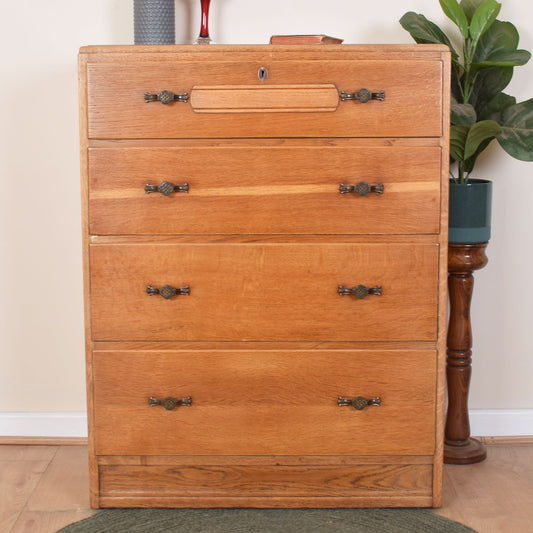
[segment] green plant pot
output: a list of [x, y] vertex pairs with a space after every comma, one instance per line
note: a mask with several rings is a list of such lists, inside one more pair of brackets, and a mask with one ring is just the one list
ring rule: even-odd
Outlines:
[[471, 178], [467, 184], [460, 184], [450, 181], [449, 202], [449, 243], [458, 244], [473, 244], [486, 242], [490, 239], [491, 231], [492, 181]]

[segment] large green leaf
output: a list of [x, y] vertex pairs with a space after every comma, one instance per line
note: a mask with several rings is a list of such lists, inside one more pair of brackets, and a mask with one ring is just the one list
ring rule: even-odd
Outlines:
[[451, 78], [451, 93], [452, 97], [458, 101], [462, 101], [463, 99], [462, 91], [460, 83], [460, 79], [462, 74], [461, 71], [457, 72], [455, 68], [453, 68]]
[[474, 154], [463, 163], [463, 171], [468, 175], [473, 171], [476, 161], [478, 157], [488, 146], [495, 138], [491, 137], [481, 142]]
[[473, 41], [474, 48], [480, 38], [490, 27], [496, 19], [502, 6], [495, 0], [486, 0], [480, 4], [472, 16], [469, 28], [470, 30], [470, 35]]
[[528, 100], [508, 107], [502, 112], [502, 131], [497, 136], [498, 141], [504, 150], [512, 156], [517, 159], [525, 161], [533, 161], [533, 99]]
[[523, 50], [518, 50], [514, 52], [503, 52], [493, 55], [490, 60], [479, 63], [472, 63], [472, 68], [476, 69], [490, 67], [494, 66], [507, 67], [521, 66], [527, 63], [531, 57], [530, 52]]
[[461, 125], [470, 126], [474, 124], [477, 120], [477, 116], [474, 108], [469, 104], [459, 104], [456, 99], [452, 97], [451, 102], [451, 123], [455, 125]]
[[513, 75], [513, 67], [491, 67], [477, 71], [476, 78], [469, 102], [476, 110], [479, 117], [485, 114], [484, 110], [497, 95], [505, 89], [511, 80]]
[[518, 32], [513, 24], [496, 20], [492, 25], [480, 39], [476, 48], [473, 60], [473, 68], [483, 68], [495, 66], [503, 66], [503, 67], [523, 65], [529, 61], [531, 54], [524, 50], [518, 50], [519, 36]]
[[399, 21], [403, 28], [408, 31], [416, 42], [420, 44], [426, 44], [430, 43], [437, 44], [443, 44], [449, 47], [452, 54], [452, 61], [457, 61], [458, 55], [445, 33], [435, 24], [427, 19], [423, 15], [412, 12], [408, 12], [403, 15]]
[[464, 159], [467, 160], [475, 154], [481, 143], [497, 136], [502, 131], [502, 127], [494, 121], [490, 120], [485, 120], [476, 123], [469, 129], [465, 145], [464, 154]]
[[466, 16], [469, 24], [471, 20], [474, 13], [478, 7], [484, 0], [463, 0], [459, 3], [464, 12]]
[[478, 116], [479, 120], [493, 120], [497, 122], [502, 125], [504, 121], [503, 117], [503, 113], [507, 108], [516, 104], [516, 98], [512, 96], [506, 94], [502, 92], [497, 95], [489, 103], [483, 110], [482, 114]]
[[450, 132], [450, 157], [455, 161], [464, 161], [464, 153], [467, 136], [470, 128], [469, 126], [459, 125], [451, 125]]
[[454, 22], [458, 27], [463, 37], [463, 39], [467, 39], [469, 35], [469, 24], [466, 16], [463, 10], [456, 0], [439, 0], [442, 9], [448, 18]]

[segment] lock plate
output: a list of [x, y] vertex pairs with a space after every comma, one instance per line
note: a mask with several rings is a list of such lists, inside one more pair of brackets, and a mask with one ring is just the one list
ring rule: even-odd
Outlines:
[[261, 67], [258, 71], [258, 79], [262, 82], [266, 81], [268, 77], [269, 74], [267, 68], [263, 67]]

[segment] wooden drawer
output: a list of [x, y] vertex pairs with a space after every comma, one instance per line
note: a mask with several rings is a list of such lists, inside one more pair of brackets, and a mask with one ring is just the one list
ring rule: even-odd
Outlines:
[[[99, 235], [124, 234], [364, 234], [402, 233], [437, 234], [440, 226], [440, 176], [441, 168], [440, 147], [390, 146], [365, 146], [345, 143], [341, 145], [313, 144], [301, 145], [267, 144], [260, 146], [225, 144], [215, 146], [96, 148], [89, 150], [89, 209], [90, 233]], [[361, 182], [371, 185], [383, 184], [383, 194], [371, 193], [361, 197], [357, 193], [340, 194], [340, 184], [356, 185]], [[145, 184], [158, 185], [165, 182], [188, 185], [188, 193], [177, 192], [166, 196], [157, 192], [146, 195]]]
[[[157, 507], [205, 507], [209, 508], [238, 507], [270, 508], [275, 507], [315, 507], [324, 508], [347, 507], [427, 507], [433, 504], [433, 465], [421, 463], [410, 464], [399, 459], [397, 463], [382, 461], [371, 463], [348, 464], [344, 462], [335, 465], [301, 464], [307, 457], [293, 459], [295, 464], [288, 464], [283, 460], [291, 457], [274, 457], [275, 464], [241, 464], [226, 457], [227, 462], [221, 461], [220, 455], [216, 459], [223, 464], [205, 463], [196, 455], [197, 463], [179, 464], [179, 455], [170, 463], [167, 455], [155, 464], [146, 464], [152, 458], [141, 456], [142, 464], [105, 464], [99, 467], [100, 483], [100, 506], [105, 507], [152, 507], [154, 501]], [[163, 463], [165, 457], [170, 464]]]
[[[96, 455], [342, 455], [433, 455], [435, 444], [434, 434], [436, 359], [434, 351], [360, 351], [356, 350], [270, 351], [188, 351], [159, 352], [155, 350], [147, 352], [124, 351], [112, 352], [98, 351], [94, 353], [93, 367]], [[367, 398], [381, 397], [381, 405], [358, 410], [350, 406], [338, 406], [338, 396], [351, 399], [361, 396]], [[192, 405], [167, 410], [160, 406], [149, 406], [149, 398], [163, 399], [170, 396], [179, 399], [191, 396]]]
[[[91, 275], [92, 331], [94, 340], [125, 341], [168, 340], [436, 340], [438, 246], [429, 244], [277, 243], [237, 243], [161, 244], [94, 244], [90, 251]], [[338, 295], [339, 284], [352, 288], [362, 284], [370, 288], [382, 286], [382, 295], [370, 294], [364, 299]], [[190, 288], [190, 295], [177, 295], [170, 299], [147, 294], [147, 285], [159, 289], [166, 285]]]
[[[157, 62], [136, 62], [132, 61], [92, 63], [87, 64], [88, 114], [88, 138], [161, 138], [296, 137], [439, 137], [442, 133], [442, 100], [443, 66], [441, 61], [379, 59], [356, 61], [329, 54], [326, 49], [318, 60], [285, 60], [281, 55], [274, 59], [271, 53], [258, 54], [247, 60], [198, 60], [194, 53], [187, 56], [169, 55]], [[177, 95], [187, 93], [188, 102], [177, 101], [164, 105], [158, 101], [146, 103], [144, 93], [157, 94], [167, 90]], [[373, 93], [385, 92], [385, 100], [341, 101], [340, 92], [356, 93], [363, 88]], [[258, 80], [258, 70], [263, 67], [270, 73], [265, 83]]]

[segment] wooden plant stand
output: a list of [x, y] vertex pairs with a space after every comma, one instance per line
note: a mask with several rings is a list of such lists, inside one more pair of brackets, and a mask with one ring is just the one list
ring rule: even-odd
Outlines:
[[444, 462], [450, 464], [470, 464], [483, 461], [486, 457], [485, 445], [475, 439], [470, 438], [470, 429], [468, 409], [468, 398], [471, 375], [472, 336], [470, 314], [470, 306], [474, 284], [473, 271], [483, 268], [488, 261], [485, 251], [488, 242], [479, 244], [450, 244], [448, 252], [448, 281], [450, 304], [450, 315], [447, 340], [447, 371], [448, 405], [445, 429]]

